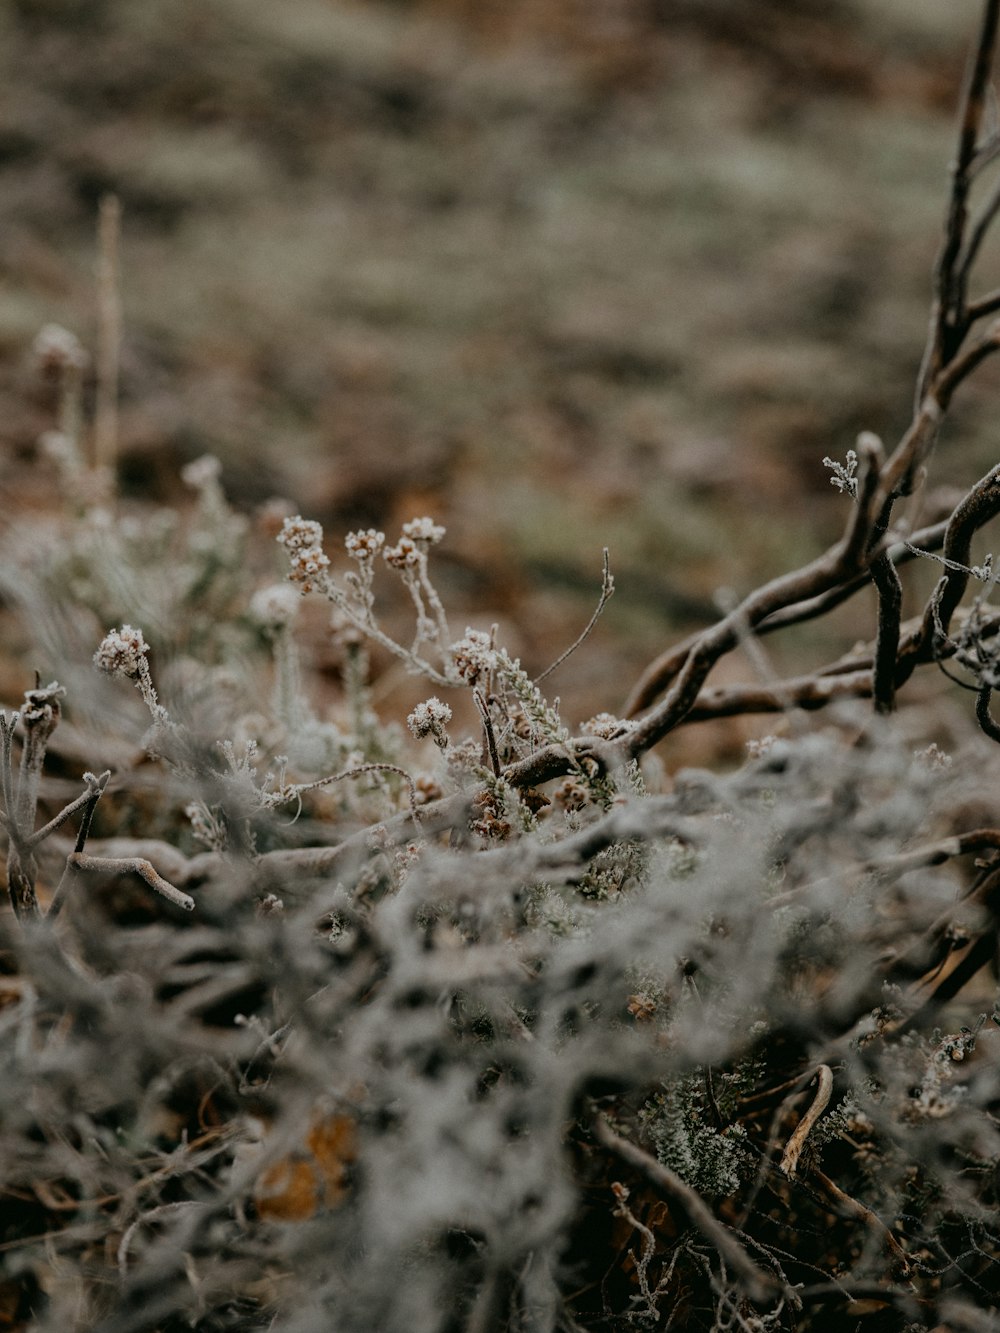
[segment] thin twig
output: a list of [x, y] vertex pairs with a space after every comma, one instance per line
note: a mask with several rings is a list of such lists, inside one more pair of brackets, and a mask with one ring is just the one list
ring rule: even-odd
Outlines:
[[476, 687], [473, 691], [474, 701], [482, 719], [486, 748], [494, 776], [499, 777], [501, 773], [501, 768], [493, 724], [488, 705], [480, 690]]
[[992, 689], [991, 685], [983, 685], [979, 690], [977, 695], [976, 710], [977, 721], [985, 734], [995, 741], [1000, 742], [1000, 725], [991, 714], [990, 707]]
[[[87, 790], [65, 807], [43, 827], [24, 840], [24, 847], [30, 850], [46, 839], [82, 808], [90, 807], [91, 815], [97, 800], [104, 791], [111, 776], [109, 769], [99, 776], [89, 773], [83, 775], [88, 784]], [[83, 851], [83, 845], [78, 845], [74, 850]], [[91, 819], [85, 816], [88, 829]]]
[[636, 1170], [657, 1188], [665, 1192], [681, 1206], [693, 1224], [715, 1248], [724, 1261], [740, 1279], [750, 1299], [761, 1302], [776, 1294], [780, 1287], [774, 1277], [756, 1265], [731, 1232], [715, 1218], [699, 1194], [675, 1173], [637, 1146], [614, 1132], [603, 1117], [598, 1116], [594, 1123], [594, 1135], [602, 1145]]
[[107, 858], [74, 851], [67, 859], [67, 867], [72, 870], [123, 875], [136, 874], [155, 891], [175, 905], [187, 911], [195, 910], [195, 900], [178, 889], [160, 876], [149, 861], [139, 857], [129, 858]]
[[911, 1272], [911, 1264], [909, 1258], [885, 1223], [871, 1209], [844, 1191], [831, 1179], [818, 1169], [814, 1168], [810, 1171], [809, 1179], [816, 1182], [841, 1214], [861, 1221], [875, 1234], [880, 1238], [885, 1248], [905, 1276]]
[[533, 679], [536, 686], [553, 672], [583, 644], [594, 628], [605, 606], [615, 590], [614, 580], [610, 571], [609, 550], [606, 546], [603, 550], [603, 564], [602, 587], [598, 603], [589, 621], [577, 639], [542, 672]]
[[[823, 616], [869, 585], [872, 578], [867, 570], [822, 594], [787, 606], [769, 615], [755, 627], [755, 634], [761, 636]], [[626, 702], [623, 717], [631, 718], [652, 704], [673, 680], [703, 631], [698, 631], [655, 660], [645, 671]], [[943, 520], [911, 534], [911, 546], [897, 540], [889, 549], [888, 554], [896, 567], [916, 559], [924, 552], [935, 552], [943, 542], [948, 520]]]

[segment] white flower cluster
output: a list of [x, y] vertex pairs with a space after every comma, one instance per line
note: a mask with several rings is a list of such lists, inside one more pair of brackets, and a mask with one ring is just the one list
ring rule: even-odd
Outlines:
[[407, 536], [402, 536], [396, 545], [385, 549], [383, 556], [387, 564], [396, 569], [403, 570], [413, 568], [419, 563], [420, 555], [417, 543]]
[[401, 537], [395, 546], [386, 548], [382, 554], [387, 564], [401, 571], [412, 570], [418, 566], [430, 546], [437, 544], [445, 534], [445, 529], [426, 516], [412, 519], [403, 524]]
[[489, 674], [496, 666], [496, 654], [489, 634], [467, 628], [465, 636], [451, 646], [450, 652], [459, 676], [469, 684], [474, 686], [484, 676]]
[[413, 542], [427, 546], [438, 544], [443, 539], [446, 530], [443, 526], [436, 524], [427, 516], [413, 519], [403, 524], [402, 531], [403, 537]]
[[289, 552], [291, 563], [290, 579], [302, 585], [303, 592], [312, 591], [316, 577], [329, 566], [330, 562], [321, 547], [323, 536], [322, 526], [317, 522], [296, 516], [285, 519], [277, 539]]
[[96, 667], [110, 676], [121, 675], [131, 679], [139, 674], [145, 657], [149, 650], [141, 630], [124, 623], [120, 629], [113, 629], [108, 632], [96, 650], [93, 660]]
[[413, 736], [418, 740], [430, 736], [436, 745], [443, 748], [449, 743], [445, 730], [453, 715], [451, 707], [433, 695], [432, 697], [417, 705], [407, 718], [407, 724]]
[[315, 521], [305, 519], [299, 515], [284, 518], [281, 530], [276, 539], [291, 552], [321, 546], [323, 539], [322, 525]]
[[345, 539], [345, 545], [348, 555], [359, 562], [363, 562], [374, 559], [385, 543], [385, 534], [373, 528], [348, 533]]

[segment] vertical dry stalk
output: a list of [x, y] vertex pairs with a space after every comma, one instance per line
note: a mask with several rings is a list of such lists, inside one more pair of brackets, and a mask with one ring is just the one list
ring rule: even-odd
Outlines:
[[113, 472], [117, 454], [118, 416], [118, 397], [121, 329], [121, 305], [119, 285], [119, 253], [121, 206], [117, 195], [106, 195], [101, 199], [98, 232], [99, 250], [97, 280], [98, 320], [96, 370], [97, 377], [93, 464], [98, 471]]

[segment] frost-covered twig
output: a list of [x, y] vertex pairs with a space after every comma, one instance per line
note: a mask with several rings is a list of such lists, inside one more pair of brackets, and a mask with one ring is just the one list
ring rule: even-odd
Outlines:
[[123, 875], [135, 874], [159, 894], [174, 905], [188, 911], [195, 910], [195, 900], [175, 887], [159, 875], [150, 862], [142, 858], [114, 858], [95, 856], [82, 852], [72, 852], [67, 859], [67, 870], [56, 892], [54, 903], [63, 901], [71, 886], [71, 882], [67, 877], [78, 871]]

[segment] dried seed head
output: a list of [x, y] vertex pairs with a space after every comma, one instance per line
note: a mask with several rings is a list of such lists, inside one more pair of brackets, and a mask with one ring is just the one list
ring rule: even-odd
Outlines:
[[462, 639], [451, 645], [450, 652], [459, 676], [469, 684], [474, 685], [494, 668], [496, 663], [496, 654], [493, 648], [490, 635], [482, 631], [467, 629], [465, 635]]
[[411, 732], [416, 739], [422, 739], [430, 735], [436, 744], [442, 747], [447, 746], [448, 740], [445, 730], [453, 715], [450, 706], [433, 696], [427, 700], [417, 705], [407, 718], [407, 723]]
[[124, 623], [120, 630], [116, 629], [110, 630], [100, 644], [94, 655], [93, 662], [98, 669], [110, 675], [121, 675], [132, 679], [139, 674], [141, 665], [149, 649], [145, 641], [141, 630]]
[[419, 562], [420, 557], [417, 545], [410, 537], [402, 536], [396, 546], [384, 549], [383, 556], [387, 564], [394, 568], [401, 570], [415, 567]]
[[445, 535], [445, 527], [434, 523], [428, 516], [411, 519], [403, 525], [402, 530], [403, 536], [413, 542], [427, 546], [439, 543]]
[[301, 584], [303, 592], [313, 591], [315, 579], [331, 564], [328, 558], [319, 546], [290, 549], [291, 561], [290, 579]]
[[44, 326], [35, 338], [32, 349], [32, 354], [36, 363], [42, 370], [71, 368], [78, 370], [85, 369], [89, 361], [88, 355], [76, 335], [59, 325], [51, 323]]
[[286, 584], [274, 584], [258, 589], [251, 599], [248, 610], [251, 616], [259, 623], [268, 627], [279, 627], [291, 623], [297, 615], [299, 606], [299, 597], [294, 590]]
[[385, 543], [385, 534], [373, 528], [369, 528], [365, 530], [357, 530], [346, 535], [345, 544], [348, 555], [360, 563], [374, 559]]
[[323, 540], [322, 526], [316, 521], [305, 519], [300, 515], [284, 518], [281, 530], [275, 539], [290, 552], [320, 547]]

